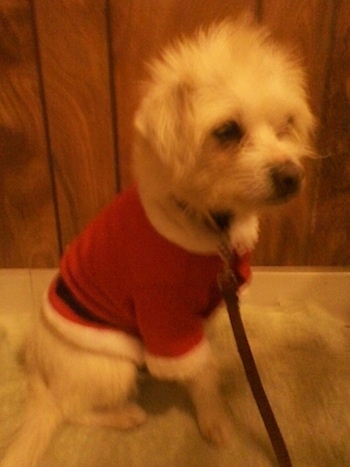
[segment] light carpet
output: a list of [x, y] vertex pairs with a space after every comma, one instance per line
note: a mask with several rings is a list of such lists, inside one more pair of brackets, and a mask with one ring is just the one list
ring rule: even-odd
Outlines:
[[[253, 352], [264, 384], [287, 444], [295, 467], [333, 467], [350, 466], [350, 325], [334, 318], [315, 304], [293, 303], [284, 306], [268, 307], [243, 306], [242, 313]], [[193, 415], [193, 411], [185, 390], [173, 383], [157, 382], [146, 375], [141, 378], [140, 403], [149, 413], [148, 421], [141, 428], [126, 432], [66, 425], [57, 432], [40, 466], [46, 467], [251, 467], [277, 465], [266, 433], [245, 378], [233, 339], [226, 311], [221, 308], [208, 327], [208, 333], [222, 368], [223, 386], [232, 414], [233, 434], [229, 446], [224, 449], [217, 449], [207, 444], [199, 435]], [[2, 447], [9, 439], [10, 434], [19, 422], [26, 393], [25, 377], [16, 359], [16, 354], [25, 331], [30, 324], [31, 316], [27, 313], [5, 313], [0, 316], [0, 436]]]

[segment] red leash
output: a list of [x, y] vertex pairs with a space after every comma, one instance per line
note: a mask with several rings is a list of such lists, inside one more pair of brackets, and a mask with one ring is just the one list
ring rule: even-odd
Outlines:
[[276, 457], [280, 467], [291, 467], [292, 463], [285, 443], [268, 399], [262, 384], [245, 331], [240, 312], [238, 293], [238, 282], [224, 251], [222, 256], [226, 267], [225, 271], [220, 278], [219, 281], [224, 299], [226, 303], [232, 328], [238, 349], [250, 387], [271, 442]]

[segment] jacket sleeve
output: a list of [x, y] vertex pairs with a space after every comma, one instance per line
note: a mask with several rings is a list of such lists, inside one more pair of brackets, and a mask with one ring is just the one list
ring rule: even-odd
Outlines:
[[152, 287], [139, 291], [135, 300], [135, 309], [136, 317], [141, 336], [145, 346], [145, 359], [150, 372], [159, 378], [172, 379], [184, 379], [189, 378], [197, 372], [211, 360], [211, 349], [203, 330], [203, 318], [200, 308], [194, 309], [194, 304], [199, 305], [193, 290], [189, 296], [189, 287], [175, 288], [165, 285], [158, 288]]

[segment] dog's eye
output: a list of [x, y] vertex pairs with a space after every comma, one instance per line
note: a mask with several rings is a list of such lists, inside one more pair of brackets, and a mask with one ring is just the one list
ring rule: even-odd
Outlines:
[[292, 133], [295, 127], [295, 117], [292, 115], [291, 115], [286, 118], [284, 123], [280, 128], [277, 135], [278, 135], [278, 137], [282, 138], [286, 136], [290, 136]]
[[224, 123], [213, 131], [213, 134], [217, 140], [221, 143], [238, 142], [242, 139], [243, 135], [243, 130], [237, 122], [233, 121], [229, 121]]
[[290, 126], [294, 126], [295, 124], [295, 119], [294, 115], [290, 115], [289, 117], [288, 115], [287, 121], [287, 125]]

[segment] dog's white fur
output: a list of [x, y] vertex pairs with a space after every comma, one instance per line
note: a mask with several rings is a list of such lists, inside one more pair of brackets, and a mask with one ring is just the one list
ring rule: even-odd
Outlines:
[[[301, 158], [309, 154], [308, 139], [313, 127], [313, 118], [306, 99], [303, 74], [296, 60], [275, 45], [264, 30], [242, 21], [236, 24], [225, 22], [197, 35], [193, 40], [181, 40], [150, 65], [151, 77], [136, 116], [136, 143], [134, 165], [142, 202], [152, 224], [166, 238], [188, 250], [205, 253], [216, 252], [218, 245], [218, 235], [206, 220], [218, 213], [230, 214], [229, 236], [233, 247], [240, 252], [254, 248], [258, 234], [257, 210], [262, 206], [284, 199], [276, 190], [271, 171], [289, 162], [301, 174]], [[133, 363], [75, 347], [57, 335], [42, 318], [38, 318], [34, 331], [27, 342], [26, 357], [30, 380], [30, 395], [24, 422], [2, 463], [2, 467], [28, 467], [36, 465], [54, 430], [63, 420], [121, 428], [129, 428], [141, 424], [146, 418], [144, 411], [129, 399], [136, 391], [137, 369]], [[204, 436], [218, 446], [226, 443], [230, 435], [230, 422], [227, 409], [219, 394], [219, 379], [214, 362], [209, 362], [204, 371], [185, 381], [195, 405], [200, 429]]]

